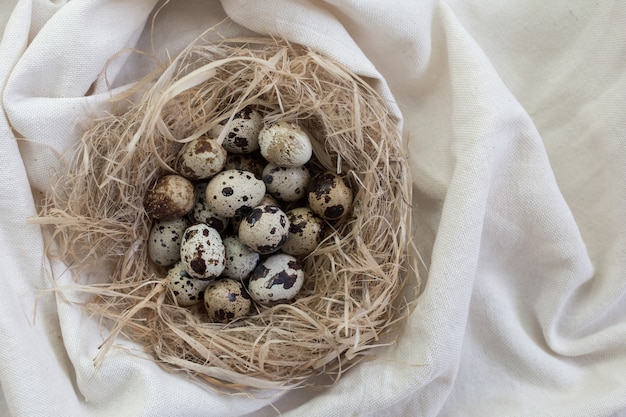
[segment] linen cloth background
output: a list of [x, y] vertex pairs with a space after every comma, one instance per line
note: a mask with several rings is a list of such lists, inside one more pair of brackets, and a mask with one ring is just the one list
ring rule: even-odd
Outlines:
[[[0, 23], [5, 30], [0, 45], [0, 83], [3, 110], [0, 127], [0, 415], [15, 416], [246, 416], [325, 416], [626, 416], [626, 3], [620, 1], [553, 0], [467, 1], [454, 0], [318, 1], [171, 0], [153, 21], [157, 0], [1, 0]], [[415, 238], [424, 260], [424, 290], [399, 342], [346, 374], [335, 387], [323, 391], [301, 390], [284, 395], [268, 393], [258, 398], [220, 395], [172, 374], [122, 349], [113, 349], [100, 369], [91, 364], [105, 331], [80, 309], [43, 290], [50, 287], [43, 268], [51, 268], [62, 285], [71, 281], [61, 264], [44, 259], [41, 229], [25, 222], [36, 214], [35, 200], [48, 190], [51, 173], [58, 168], [55, 152], [65, 152], [74, 144], [91, 117], [107, 109], [107, 98], [147, 72], [154, 63], [146, 57], [122, 53], [103, 71], [110, 57], [131, 46], [163, 58], [178, 51], [201, 32], [227, 16], [233, 19], [232, 33], [274, 34], [312, 47], [340, 61], [372, 81], [402, 120], [408, 135], [415, 208]]]

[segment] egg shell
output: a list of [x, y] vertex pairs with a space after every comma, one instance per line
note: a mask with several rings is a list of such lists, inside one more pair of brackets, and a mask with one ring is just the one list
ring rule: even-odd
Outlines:
[[289, 221], [285, 212], [276, 206], [270, 205], [261, 205], [253, 208], [245, 217], [242, 221], [239, 227], [238, 234], [239, 240], [254, 251], [261, 254], [269, 254], [278, 251], [287, 239], [289, 230]]
[[236, 236], [229, 236], [223, 239], [223, 243], [225, 248], [225, 267], [221, 276], [236, 279], [245, 280], [254, 269], [258, 263], [260, 255], [252, 250], [242, 243], [239, 240]]
[[261, 155], [257, 153], [251, 154], [236, 154], [228, 153], [224, 170], [235, 169], [252, 172], [258, 179], [261, 179], [266, 162]]
[[185, 307], [197, 304], [203, 299], [202, 294], [207, 285], [212, 281], [208, 280], [201, 280], [191, 277], [186, 271], [182, 262], [178, 262], [170, 268], [167, 274], [167, 284], [178, 304]]
[[178, 169], [181, 174], [187, 178], [193, 180], [201, 180], [210, 178], [222, 170], [226, 162], [227, 152], [216, 140], [208, 137], [200, 137], [184, 145], [178, 160]]
[[204, 223], [222, 233], [226, 230], [229, 222], [228, 217], [220, 216], [213, 212], [206, 202], [206, 192], [207, 182], [201, 182], [194, 185], [196, 197], [195, 203], [189, 215], [190, 218], [195, 222]]
[[219, 133], [224, 134], [224, 138], [222, 145], [229, 153], [238, 154], [246, 154], [251, 153], [259, 149], [258, 137], [263, 125], [263, 116], [257, 111], [250, 107], [246, 107], [238, 112], [228, 124], [227, 120], [222, 128], [227, 130]]
[[182, 217], [189, 213], [193, 207], [195, 200], [195, 193], [193, 184], [187, 179], [179, 175], [172, 174], [160, 177], [152, 188], [148, 190], [144, 198], [144, 207], [147, 214], [153, 218], [163, 220], [169, 220]]
[[273, 196], [285, 202], [294, 202], [300, 199], [306, 195], [311, 176], [309, 170], [305, 166], [293, 167], [280, 167], [270, 163], [265, 166], [262, 177], [268, 192]]
[[296, 258], [290, 255], [282, 253], [278, 253], [270, 256], [257, 266], [250, 276], [248, 284], [248, 292], [253, 300], [262, 304], [270, 304], [290, 301], [298, 294], [304, 282], [305, 276], [302, 266]]
[[180, 250], [181, 258], [184, 268], [190, 276], [200, 279], [211, 279], [219, 276], [225, 268], [225, 249], [221, 237], [216, 229], [210, 227], [205, 224], [200, 223], [191, 226], [185, 230]]
[[353, 193], [350, 187], [346, 183], [341, 176], [329, 171], [325, 171], [317, 174], [312, 178], [309, 184], [308, 195], [308, 200], [309, 206], [315, 214], [327, 220], [338, 220], [348, 213], [352, 204], [353, 198]]
[[268, 162], [278, 166], [287, 167], [301, 166], [307, 163], [310, 159], [312, 155], [312, 146], [309, 134], [300, 126], [296, 123], [285, 121], [280, 121], [273, 123], [266, 123], [259, 134], [259, 144], [261, 153]]
[[326, 224], [323, 219], [315, 215], [311, 209], [307, 207], [300, 207], [288, 211], [286, 214], [290, 222], [290, 225], [288, 237], [281, 249], [285, 253], [295, 256], [306, 256], [313, 252], [324, 238], [326, 229]]
[[228, 279], [220, 279], [210, 283], [204, 291], [204, 305], [209, 318], [213, 322], [226, 323], [246, 316], [249, 312], [252, 302], [245, 288], [239, 281]]
[[148, 254], [151, 260], [156, 264], [162, 266], [169, 266], [174, 264], [180, 260], [180, 250], [182, 239], [184, 232], [189, 226], [189, 221], [183, 218], [168, 220], [155, 220], [151, 228], [148, 239]]
[[265, 184], [252, 173], [248, 171], [238, 170], [225, 170], [213, 177], [209, 182], [206, 189], [206, 204], [212, 211], [218, 215], [226, 217], [232, 217], [239, 213], [246, 211], [257, 205], [265, 193], [266, 189]]
[[[237, 233], [241, 222], [245, 217], [252, 209], [251, 207], [250, 209], [246, 209], [239, 212], [234, 216], [229, 219], [233, 230], [236, 235]], [[282, 207], [279, 201], [269, 194], [266, 193], [262, 198], [257, 204], [257, 206], [264, 205], [272, 205], [278, 207], [282, 209]]]

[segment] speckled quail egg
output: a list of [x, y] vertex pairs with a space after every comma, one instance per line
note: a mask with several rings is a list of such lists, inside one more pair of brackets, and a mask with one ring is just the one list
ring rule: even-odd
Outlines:
[[302, 266], [296, 258], [290, 255], [282, 253], [277, 253], [269, 257], [256, 267], [250, 276], [248, 284], [248, 292], [253, 300], [262, 304], [268, 304], [291, 301], [298, 294], [304, 282], [305, 276]]
[[255, 177], [253, 173], [247, 171], [237, 170], [225, 170], [213, 177], [209, 182], [206, 189], [206, 204], [212, 211], [221, 216], [232, 217], [239, 213], [256, 206], [266, 192], [266, 187], [262, 180]]
[[181, 260], [183, 264], [185, 271], [194, 278], [203, 279], [209, 279], [217, 277], [221, 274], [225, 266], [225, 250], [222, 239], [217, 230], [202, 223], [191, 226], [185, 230], [180, 250]]
[[250, 310], [251, 304], [250, 298], [246, 291], [245, 287], [238, 281], [229, 279], [220, 279], [210, 283], [204, 291], [204, 304], [209, 318], [212, 322], [227, 323], [233, 320], [246, 316]]
[[187, 178], [193, 180], [209, 179], [222, 170], [226, 162], [227, 152], [216, 140], [208, 137], [200, 137], [184, 145], [182, 152], [178, 160], [178, 168], [181, 174]]
[[221, 276], [235, 279], [244, 280], [254, 269], [258, 263], [260, 255], [239, 241], [239, 239], [235, 236], [229, 236], [223, 239], [223, 243], [225, 248], [225, 267]]
[[259, 134], [259, 144], [261, 153], [268, 162], [278, 166], [288, 167], [301, 166], [307, 163], [312, 155], [312, 148], [311, 139], [308, 133], [300, 126], [296, 122], [280, 121], [273, 123], [266, 123]]
[[[241, 210], [237, 215], [230, 218], [231, 225], [233, 231], [237, 232], [242, 221], [245, 217], [252, 209]], [[262, 198], [257, 204], [257, 206], [266, 205], [272, 205], [278, 207], [282, 209], [280, 202], [271, 195], [266, 193]]]
[[183, 218], [168, 220], [155, 220], [151, 228], [148, 239], [148, 254], [151, 260], [156, 264], [162, 266], [169, 266], [175, 264], [180, 258], [180, 248], [183, 234], [189, 225], [188, 219]]
[[224, 170], [235, 169], [252, 172], [258, 179], [262, 178], [262, 173], [266, 162], [261, 155], [256, 153], [252, 154], [234, 154], [228, 153]]
[[316, 215], [328, 220], [338, 220], [348, 213], [352, 204], [353, 197], [353, 193], [351, 189], [346, 183], [341, 176], [329, 171], [325, 171], [317, 174], [310, 180], [308, 191], [308, 200], [309, 206]]
[[178, 305], [187, 307], [199, 303], [202, 299], [202, 293], [206, 287], [212, 281], [208, 280], [200, 280], [192, 277], [186, 272], [182, 262], [177, 262], [174, 266], [170, 268], [167, 274], [167, 284], [178, 304]]
[[172, 174], [160, 177], [152, 188], [148, 190], [144, 198], [144, 207], [148, 215], [156, 219], [165, 220], [169, 220], [182, 217], [189, 213], [193, 207], [195, 200], [195, 193], [193, 184], [187, 179], [179, 175]]
[[245, 216], [240, 225], [238, 231], [239, 240], [254, 251], [261, 254], [267, 254], [275, 252], [280, 249], [288, 237], [289, 227], [289, 221], [286, 214], [278, 207], [270, 205], [264, 205], [255, 207]]
[[267, 191], [273, 196], [285, 202], [294, 202], [300, 199], [306, 195], [309, 182], [311, 178], [309, 171], [305, 166], [293, 167], [280, 167], [270, 163], [264, 167], [262, 178], [266, 186]]
[[211, 227], [215, 228], [218, 232], [223, 233], [227, 228], [229, 221], [227, 217], [216, 215], [206, 203], [206, 192], [207, 182], [196, 183], [195, 188], [196, 199], [192, 210], [189, 214], [189, 217], [194, 221], [200, 223], [204, 223]]
[[289, 234], [287, 239], [281, 249], [285, 253], [295, 256], [306, 256], [315, 250], [323, 239], [325, 234], [326, 224], [321, 218], [317, 216], [307, 207], [300, 207], [287, 211], [287, 216], [290, 222]]
[[224, 133], [224, 139], [221, 145], [229, 152], [235, 154], [247, 154], [255, 151], [259, 149], [258, 137], [260, 131], [263, 126], [263, 116], [257, 111], [250, 107], [246, 107], [234, 115], [233, 119], [229, 124], [227, 120], [222, 128], [227, 130]]

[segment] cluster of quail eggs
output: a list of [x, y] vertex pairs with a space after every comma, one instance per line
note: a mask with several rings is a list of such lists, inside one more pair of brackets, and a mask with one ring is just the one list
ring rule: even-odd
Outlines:
[[310, 134], [295, 121], [265, 122], [260, 110], [246, 107], [230, 118], [224, 120], [206, 134], [185, 144], [179, 153], [175, 168], [178, 174], [162, 175], [144, 197], [144, 208], [153, 221], [148, 240], [148, 256], [157, 265], [167, 268], [167, 284], [178, 306], [191, 306], [203, 303], [210, 321], [225, 323], [248, 315], [254, 303], [261, 307], [291, 301], [296, 297], [305, 280], [302, 259], [315, 250], [324, 237], [328, 224], [342, 218], [350, 211], [353, 193], [342, 177], [331, 171], [312, 172], [312, 148]]

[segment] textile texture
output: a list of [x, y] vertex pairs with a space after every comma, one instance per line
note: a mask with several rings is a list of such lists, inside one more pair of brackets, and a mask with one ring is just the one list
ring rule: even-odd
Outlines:
[[[378, 416], [575, 417], [626, 416], [626, 31], [626, 2], [512, 0], [508, 2], [444, 0], [338, 1], [154, 0], [12, 0], [0, 4], [0, 84], [2, 112], [0, 126], [0, 415], [15, 416]], [[302, 389], [287, 393], [267, 392], [259, 396], [223, 395], [158, 367], [126, 340], [110, 351], [100, 368], [92, 364], [107, 329], [65, 297], [50, 291], [49, 270], [61, 286], [73, 282], [65, 264], [45, 258], [42, 230], [26, 220], [36, 215], [36, 203], [50, 188], [51, 175], [61, 168], [58, 157], [69, 154], [91, 120], [109, 109], [108, 99], [148, 73], [160, 61], [176, 54], [200, 34], [229, 16], [227, 35], [270, 35], [308, 46], [340, 62], [371, 82], [402, 121], [409, 153], [414, 209], [413, 238], [420, 252], [423, 289], [397, 343], [347, 372], [337, 384], [325, 390]]]

